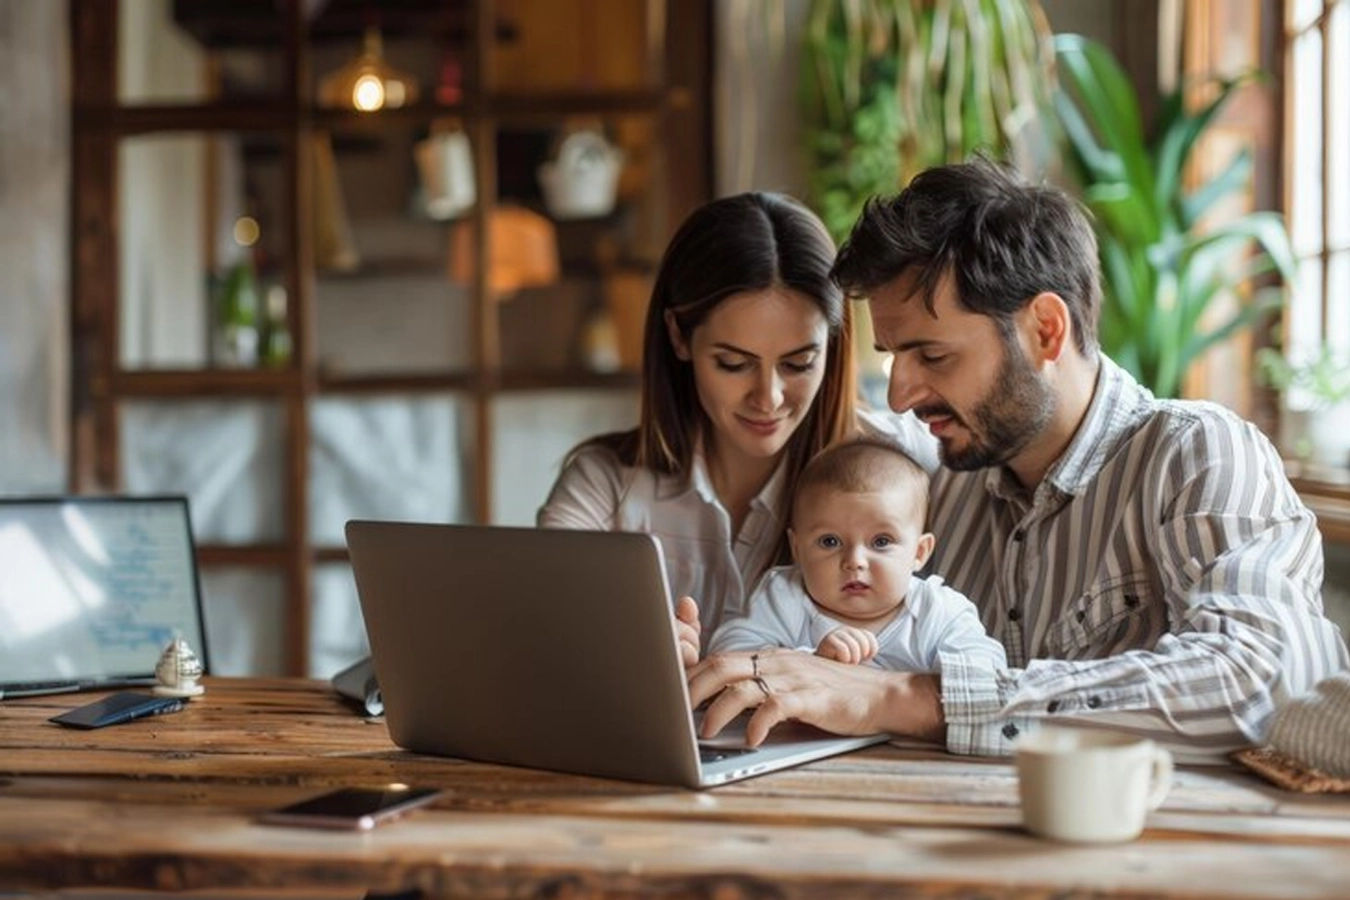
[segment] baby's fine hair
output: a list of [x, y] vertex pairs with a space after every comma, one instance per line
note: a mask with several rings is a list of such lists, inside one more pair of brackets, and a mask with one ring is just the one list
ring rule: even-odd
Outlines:
[[848, 493], [873, 492], [900, 486], [910, 495], [912, 511], [922, 525], [927, 515], [929, 475], [895, 440], [879, 435], [865, 435], [831, 445], [810, 460], [797, 480], [793, 499], [792, 516], [795, 521], [801, 499], [809, 489], [820, 487]]

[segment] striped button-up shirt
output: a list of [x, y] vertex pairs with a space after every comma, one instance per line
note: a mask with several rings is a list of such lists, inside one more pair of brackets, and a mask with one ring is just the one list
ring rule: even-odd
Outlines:
[[1291, 488], [1276, 450], [1255, 427], [1216, 404], [1158, 400], [1104, 356], [1094, 396], [1076, 436], [1039, 485], [1028, 491], [1003, 467], [973, 472], [940, 471], [933, 482], [932, 527], [939, 540], [929, 568], [978, 604], [985, 627], [1007, 650], [1009, 668], [998, 672], [955, 658], [943, 662], [941, 679], [949, 749], [958, 753], [1007, 755], [1017, 735], [1049, 717], [1065, 717], [1134, 731], [1191, 751], [1216, 753], [1261, 740], [1275, 705], [1350, 663], [1339, 629], [1324, 616], [1321, 600], [1323, 558], [1315, 518]]

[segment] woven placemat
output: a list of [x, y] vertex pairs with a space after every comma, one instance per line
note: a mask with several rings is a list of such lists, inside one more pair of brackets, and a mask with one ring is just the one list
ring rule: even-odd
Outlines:
[[1304, 793], [1350, 793], [1350, 780], [1329, 775], [1314, 768], [1308, 767], [1298, 761], [1271, 748], [1246, 748], [1230, 754], [1233, 760], [1281, 788]]

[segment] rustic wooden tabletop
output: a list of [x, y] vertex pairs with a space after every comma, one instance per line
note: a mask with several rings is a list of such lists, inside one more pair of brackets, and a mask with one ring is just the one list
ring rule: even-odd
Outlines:
[[[410, 754], [393, 747], [382, 721], [367, 719], [320, 681], [208, 678], [206, 694], [185, 711], [94, 731], [69, 730], [46, 722], [48, 716], [95, 698], [88, 694], [0, 702], [0, 887], [45, 891], [82, 886], [159, 890], [419, 891], [426, 897], [1114, 897], [1350, 897], [1350, 797], [1287, 794], [1234, 767], [1179, 768], [1169, 797], [1138, 842], [1106, 846], [1070, 846], [1036, 839], [1021, 830], [1014, 771], [1006, 761], [962, 759], [934, 751], [882, 746], [699, 793]], [[364, 834], [271, 826], [255, 821], [260, 812], [338, 786], [391, 781], [431, 785], [447, 791], [434, 805]]]

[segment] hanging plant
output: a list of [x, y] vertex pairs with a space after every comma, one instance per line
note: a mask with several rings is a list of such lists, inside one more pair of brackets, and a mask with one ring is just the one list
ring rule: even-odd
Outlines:
[[1049, 27], [1035, 0], [813, 0], [807, 20], [802, 67], [803, 122], [811, 199], [837, 241], [847, 235], [868, 197], [898, 192], [916, 173], [935, 165], [964, 161], [977, 148], [997, 158], [1011, 158], [1025, 171], [1041, 171], [1051, 156], [1051, 142], [1044, 128], [1055, 82]]

